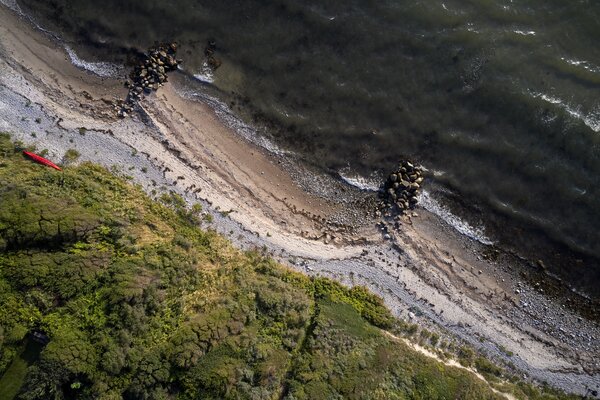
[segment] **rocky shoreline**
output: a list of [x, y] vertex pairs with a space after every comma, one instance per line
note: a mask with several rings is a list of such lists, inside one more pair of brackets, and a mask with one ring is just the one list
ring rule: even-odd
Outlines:
[[168, 81], [167, 73], [176, 70], [181, 61], [175, 58], [178, 46], [175, 42], [167, 44], [160, 44], [150, 48], [144, 55], [143, 59], [136, 65], [129, 76], [130, 80], [126, 81], [124, 85], [129, 89], [126, 99], [115, 107], [118, 116], [124, 118], [133, 111], [134, 106], [142, 99], [144, 94], [148, 95], [154, 91], [156, 91]]
[[[81, 153], [81, 160], [100, 161], [109, 167], [114, 166], [155, 196], [164, 190], [179, 193], [190, 203], [201, 203], [212, 221], [205, 224], [230, 238], [239, 247], [245, 249], [264, 249], [285, 264], [309, 274], [332, 277], [348, 285], [363, 284], [384, 298], [386, 303], [399, 318], [416, 322], [450, 338], [457, 337], [497, 360], [513, 364], [515, 370], [537, 382], [544, 382], [585, 396], [600, 388], [600, 366], [598, 362], [600, 330], [597, 323], [565, 306], [562, 298], [549, 298], [520, 276], [519, 262], [508, 255], [485, 256], [490, 248], [469, 240], [417, 205], [391, 223], [385, 219], [376, 229], [377, 219], [361, 217], [365, 225], [350, 232], [341, 230], [334, 235], [344, 240], [334, 241], [318, 234], [322, 228], [318, 221], [332, 221], [349, 207], [300, 190], [280, 163], [262, 149], [243, 140], [224, 125], [206, 105], [182, 99], [173, 88], [180, 84], [176, 73], [161, 90], [140, 100], [124, 120], [116, 117], [112, 100], [125, 94], [120, 82], [98, 79], [66, 63], [64, 59], [42, 56], [60, 51], [49, 41], [31, 32], [20, 36], [24, 27], [6, 9], [0, 9], [1, 29], [0, 72], [0, 129], [11, 131], [15, 138], [48, 150], [49, 156], [59, 160], [68, 149], [75, 148]], [[412, 177], [404, 164], [399, 168], [400, 178], [410, 185], [393, 194], [409, 201], [419, 188], [410, 189], [422, 176]], [[319, 177], [312, 186], [315, 192], [329, 190], [327, 179]], [[26, 47], [18, 41], [28, 40]]]
[[[398, 168], [390, 174], [379, 193], [379, 197], [383, 200], [379, 203], [379, 209], [383, 210], [384, 216], [391, 217], [393, 211], [397, 210], [401, 214], [410, 209], [414, 209], [418, 201], [419, 190], [424, 179], [422, 175], [422, 168], [418, 166], [414, 166], [410, 161], [405, 160], [400, 163]], [[378, 211], [375, 216], [381, 216], [382, 212]]]

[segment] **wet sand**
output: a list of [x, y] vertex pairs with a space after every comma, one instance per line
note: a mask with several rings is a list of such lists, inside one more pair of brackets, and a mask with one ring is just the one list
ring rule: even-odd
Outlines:
[[48, 158], [59, 162], [70, 147], [81, 152], [80, 161], [90, 160], [114, 168], [144, 187], [154, 197], [167, 190], [179, 193], [190, 203], [200, 203], [213, 220], [203, 225], [227, 236], [241, 249], [263, 248], [284, 264], [308, 274], [327, 276], [349, 285], [362, 284], [382, 296], [394, 314], [458, 340], [468, 342], [494, 359], [514, 365], [521, 375], [583, 395], [600, 388], [600, 326], [596, 320], [587, 318], [570, 307], [575, 298], [547, 296], [536, 275], [531, 275], [529, 263], [464, 237], [432, 213], [420, 208], [396, 220], [382, 221], [369, 217], [365, 210], [352, 210], [345, 197], [366, 198], [367, 194], [326, 177], [298, 178], [304, 169], [283, 156], [274, 154], [239, 135], [207, 104], [181, 96], [186, 78], [173, 73], [169, 84], [144, 99], [132, 118], [117, 119], [113, 102], [127, 94], [121, 80], [100, 77], [72, 65], [63, 47], [49, 36], [39, 32], [12, 11], [0, 5], [0, 130], [10, 132], [14, 138], [48, 151]]

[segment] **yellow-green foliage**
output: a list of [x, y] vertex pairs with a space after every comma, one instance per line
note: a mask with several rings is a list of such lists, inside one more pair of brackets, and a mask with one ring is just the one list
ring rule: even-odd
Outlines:
[[[257, 252], [243, 253], [233, 248], [223, 237], [198, 229], [199, 206], [188, 209], [182, 198], [169, 193], [156, 203], [135, 187], [98, 166], [87, 163], [59, 172], [25, 160], [6, 135], [0, 136], [0, 374], [8, 369], [13, 391], [20, 386], [21, 399], [99, 398], [104, 399], [220, 399], [321, 398], [474, 399], [498, 398], [486, 384], [463, 370], [446, 367], [384, 336], [379, 330], [395, 323], [380, 299], [363, 288], [348, 289], [328, 279], [312, 279], [284, 268]], [[14, 364], [32, 332], [43, 332], [51, 339], [38, 356]]]

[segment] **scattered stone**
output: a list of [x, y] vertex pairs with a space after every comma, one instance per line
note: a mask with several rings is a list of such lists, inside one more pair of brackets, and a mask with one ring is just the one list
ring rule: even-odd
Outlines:
[[204, 52], [206, 57], [207, 57], [207, 62], [208, 66], [214, 70], [218, 69], [221, 65], [221, 60], [215, 57], [215, 53], [217, 48], [216, 46], [216, 42], [213, 40], [209, 40], [206, 47], [205, 48]]
[[537, 265], [540, 266], [538, 267], [545, 271], [547, 269], [545, 263], [540, 259], [538, 259], [537, 261]]

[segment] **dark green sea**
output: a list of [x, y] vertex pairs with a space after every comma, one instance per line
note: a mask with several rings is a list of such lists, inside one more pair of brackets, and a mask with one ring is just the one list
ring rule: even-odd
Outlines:
[[[430, 174], [421, 204], [439, 214], [464, 233], [486, 243], [492, 242], [534, 261], [541, 260], [550, 270], [584, 292], [600, 296], [600, 0], [439, 0], [319, 1], [303, 0], [255, 1], [175, 0], [17, 0], [20, 9], [42, 27], [59, 35], [80, 61], [124, 64], [135, 50], [143, 50], [157, 41], [179, 41], [184, 72], [197, 78], [194, 90], [210, 92], [281, 148], [291, 151], [305, 162], [350, 183], [368, 188], [377, 186], [380, 178], [405, 156], [422, 164]], [[216, 55], [223, 63], [214, 73], [207, 69], [204, 49], [208, 40], [216, 42]]]

